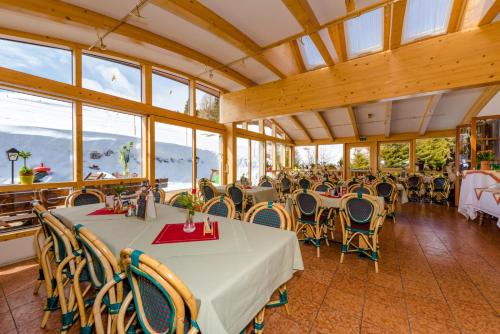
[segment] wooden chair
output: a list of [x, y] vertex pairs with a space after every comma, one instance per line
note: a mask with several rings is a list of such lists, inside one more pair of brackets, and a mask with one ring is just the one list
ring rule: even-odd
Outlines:
[[[161, 263], [140, 251], [128, 248], [121, 251], [121, 262], [124, 268], [130, 284], [131, 291], [126, 297], [118, 313], [118, 334], [127, 334], [135, 320], [145, 333], [158, 333], [195, 334], [199, 332], [199, 327], [197, 323], [198, 309], [195, 298], [188, 288], [171, 270]], [[126, 322], [126, 312], [133, 300], [136, 313]]]
[[104, 203], [105, 199], [104, 193], [98, 190], [94, 189], [90, 189], [82, 188], [83, 189], [72, 191], [74, 192], [70, 193], [66, 199], [65, 204], [66, 207], [73, 206], [78, 206], [91, 204]]
[[333, 219], [333, 209], [323, 209], [321, 199], [317, 193], [304, 189], [302, 190], [297, 190], [292, 194], [293, 206], [296, 212], [297, 221], [296, 228], [296, 234], [303, 233], [305, 241], [312, 243], [316, 248], [317, 252], [317, 257], [320, 257], [320, 249], [321, 241], [324, 239], [328, 247], [329, 245], [327, 234], [328, 232], [328, 221]]
[[48, 212], [46, 208], [35, 200], [32, 204], [33, 206], [33, 211], [37, 216], [40, 226], [36, 231], [33, 240], [33, 245], [38, 262], [39, 275], [35, 283], [33, 294], [38, 294], [39, 289], [44, 281], [45, 281], [43, 268], [45, 264], [42, 262], [50, 262], [50, 259], [54, 259], [53, 248], [53, 244], [47, 251], [48, 259], [46, 256], [42, 257], [42, 252], [51, 240], [50, 236], [45, 225], [43, 218]]
[[415, 200], [420, 201], [421, 199], [421, 193], [423, 185], [423, 180], [421, 176], [414, 174], [415, 175], [411, 175], [407, 178], [406, 187], [406, 188], [408, 195], [409, 200]]
[[[54, 253], [55, 273], [50, 261], [46, 261], [42, 262], [43, 272], [46, 284], [47, 300], [45, 305], [41, 328], [45, 328], [46, 324], [51, 313], [60, 310], [62, 315], [62, 321], [61, 332], [66, 333], [73, 324], [78, 315], [76, 311], [77, 307], [74, 291], [72, 288], [77, 266], [81, 259], [80, 254], [80, 248], [78, 243], [72, 232], [56, 218], [49, 213], [44, 213], [42, 217], [46, 229], [51, 241], [42, 252], [42, 258], [47, 258], [47, 253], [48, 249], [52, 248]], [[83, 275], [82, 281], [87, 278]]]
[[385, 206], [386, 211], [387, 209], [387, 215], [391, 217], [394, 223], [396, 222], [396, 202], [398, 197], [398, 193], [396, 184], [389, 179], [381, 178], [383, 179], [374, 184], [373, 188], [374, 187], [376, 195], [384, 198]]
[[292, 180], [288, 175], [284, 174], [283, 175], [280, 179], [279, 179], [277, 187], [280, 196], [280, 200], [283, 202], [285, 201], [286, 197], [292, 193], [294, 189], [294, 184]]
[[348, 193], [356, 193], [360, 192], [364, 194], [370, 195], [374, 195], [374, 193], [373, 188], [362, 183], [358, 184], [355, 184], [351, 185], [348, 189]]
[[258, 186], [262, 187], [275, 188], [275, 184], [273, 180], [267, 176], [262, 176], [258, 184]]
[[217, 197], [218, 193], [217, 189], [214, 187], [211, 181], [205, 178], [201, 178], [198, 183], [198, 188], [203, 199], [206, 202], [216, 197]]
[[221, 196], [212, 199], [205, 203], [202, 209], [202, 212], [212, 215], [223, 217], [230, 219], [234, 219], [236, 214], [235, 206], [232, 200], [226, 196], [221, 195]]
[[297, 182], [298, 188], [301, 189], [310, 189], [313, 183], [310, 178], [305, 177], [301, 177]]
[[[264, 203], [265, 202], [254, 205], [247, 213], [244, 220], [246, 222], [289, 231], [291, 230], [291, 219], [287, 211], [280, 204], [276, 204], [272, 202]], [[255, 319], [255, 324], [256, 334], [262, 331], [264, 327], [264, 318], [265, 308], [271, 308], [275, 307], [284, 306], [287, 313], [289, 315], [288, 300], [288, 296], [286, 284], [284, 284], [278, 289], [279, 295], [279, 299], [267, 303], [266, 307], [260, 311], [258, 315]]]
[[187, 192], [180, 192], [180, 193], [173, 195], [170, 199], [168, 203], [168, 205], [175, 207], [181, 208], [185, 208], [184, 207], [180, 202], [179, 200], [181, 196], [187, 194]]
[[356, 184], [360, 184], [362, 182], [358, 180], [359, 179], [353, 178], [347, 183], [347, 187], [349, 188], [354, 185]]
[[242, 218], [245, 216], [245, 212], [247, 209], [249, 203], [247, 198], [246, 193], [242, 187], [240, 185], [236, 184], [231, 184], [226, 187], [226, 195], [233, 201], [238, 217]]
[[328, 192], [332, 189], [334, 188], [332, 184], [328, 182], [320, 182], [322, 183], [317, 183], [313, 184], [311, 188], [313, 191], [320, 192]]
[[[359, 193], [357, 194], [347, 194], [342, 197], [340, 205], [340, 218], [342, 230], [342, 251], [340, 263], [343, 263], [344, 255], [351, 252], [362, 253], [369, 257], [375, 263], [375, 270], [378, 274], [378, 234], [380, 230], [380, 226], [384, 218], [384, 210], [379, 204], [377, 197]], [[358, 244], [354, 243], [355, 238], [358, 238]]]
[[[81, 328], [80, 333], [91, 333], [94, 327], [97, 334], [110, 333], [115, 333], [116, 327], [117, 314], [123, 300], [124, 290], [124, 280], [126, 276], [122, 273], [121, 268], [114, 255], [95, 235], [82, 225], [75, 225], [76, 238], [81, 246], [83, 259], [78, 265], [75, 272], [73, 285], [78, 306]], [[88, 273], [90, 283], [84, 291], [80, 282], [80, 278], [84, 272]], [[107, 314], [107, 331], [105, 331], [102, 321], [102, 314], [105, 310]], [[90, 296], [90, 287], [94, 292], [95, 296]], [[89, 305], [88, 300], [91, 301], [92, 308], [87, 310]]]
[[434, 202], [443, 203], [441, 202], [446, 202], [446, 203], [449, 208], [449, 203], [448, 199], [450, 192], [450, 183], [448, 179], [446, 177], [442, 176], [437, 176], [432, 179], [431, 186], [431, 200]]

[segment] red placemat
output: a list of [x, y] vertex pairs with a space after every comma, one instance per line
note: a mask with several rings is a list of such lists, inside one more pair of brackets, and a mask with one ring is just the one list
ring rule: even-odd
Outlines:
[[108, 215], [119, 214], [123, 214], [126, 212], [114, 212], [114, 210], [106, 208], [102, 208], [87, 214], [87, 216], [100, 215]]
[[247, 189], [251, 189], [254, 187], [250, 186], [244, 186], [244, 189], [249, 190]]
[[184, 224], [166, 224], [162, 230], [158, 235], [153, 242], [153, 244], [175, 243], [186, 242], [202, 241], [217, 240], [219, 239], [218, 226], [218, 222], [212, 222], [213, 234], [209, 234], [203, 235], [204, 222], [197, 222], [193, 224], [195, 224], [196, 230], [190, 233], [187, 233], [183, 231]]

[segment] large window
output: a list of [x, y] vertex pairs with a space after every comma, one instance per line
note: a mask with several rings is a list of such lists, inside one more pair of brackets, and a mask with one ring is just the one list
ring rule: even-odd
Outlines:
[[305, 35], [297, 40], [302, 57], [307, 70], [310, 70], [321, 67], [326, 66], [326, 64], [320, 53], [313, 42], [309, 35]]
[[295, 166], [301, 168], [306, 168], [311, 165], [316, 163], [315, 162], [315, 146], [299, 146], [295, 147]]
[[451, 10], [453, 0], [408, 0], [404, 21], [403, 38], [403, 42], [407, 42], [428, 36], [437, 35], [446, 32]]
[[82, 119], [83, 135], [83, 164], [84, 178], [94, 178], [98, 176], [105, 179], [116, 178], [142, 177], [141, 165], [142, 157], [141, 140], [142, 130], [141, 117], [132, 115], [88, 106], [84, 106]]
[[54, 80], [69, 84], [72, 84], [72, 55], [71, 51], [58, 48], [50, 47], [4, 39], [0, 39], [0, 66], [3, 67]]
[[348, 54], [350, 58], [364, 54], [382, 50], [383, 46], [383, 8], [379, 8], [352, 19], [345, 22], [345, 26], [347, 43]]
[[417, 163], [423, 163], [425, 170], [441, 170], [448, 162], [454, 161], [455, 151], [455, 138], [430, 138], [426, 139], [416, 139], [416, 153]]
[[318, 145], [318, 163], [325, 165], [333, 165], [336, 167], [342, 167], [343, 163], [343, 144], [333, 144], [329, 145]]
[[266, 172], [274, 170], [273, 169], [273, 142], [269, 141], [267, 141], [266, 144]]
[[197, 178], [207, 178], [217, 185], [221, 185], [222, 175], [222, 156], [221, 151], [222, 136], [217, 133], [209, 132], [200, 130], [196, 130], [196, 140]]
[[192, 129], [158, 122], [155, 125], [155, 174], [157, 179], [168, 179], [168, 185], [167, 190], [187, 189], [192, 188], [193, 166]]
[[92, 55], [82, 54], [82, 86], [86, 88], [104, 93], [117, 96], [128, 99], [137, 101], [141, 101], [141, 70], [139, 66], [132, 64], [109, 59]]
[[364, 172], [370, 169], [370, 147], [354, 147], [350, 149], [350, 171], [360, 171]]
[[249, 139], [237, 137], [237, 159], [236, 163], [237, 173], [237, 179], [239, 180], [243, 177], [249, 178]]
[[154, 106], [167, 109], [181, 113], [189, 114], [189, 80], [170, 74], [154, 71], [152, 78], [152, 102]]
[[197, 84], [196, 87], [196, 115], [202, 118], [218, 122], [220, 114], [219, 105], [219, 92], [213, 89], [203, 85]]
[[409, 167], [410, 146], [408, 142], [402, 143], [380, 143], [379, 148], [378, 164], [380, 169], [388, 168], [390, 169], [397, 168], [401, 168], [405, 169]]
[[257, 121], [252, 121], [247, 124], [248, 130], [250, 131], [259, 133], [260, 131], [259, 121], [255, 120]]
[[264, 147], [264, 142], [260, 141], [252, 140], [251, 143], [251, 181], [253, 185], [257, 185], [260, 179], [260, 177], [264, 175]]
[[276, 144], [276, 153], [275, 157], [276, 161], [276, 166], [277, 170], [281, 170], [284, 166], [285, 168], [285, 147], [283, 144], [277, 143]]
[[[29, 168], [34, 168], [34, 182], [45, 182], [68, 181], [73, 180], [72, 119], [72, 107], [71, 103], [10, 91], [0, 90], [0, 151], [3, 155], [8, 150], [12, 148], [32, 154], [25, 162], [20, 156], [14, 166], [14, 184], [19, 183], [19, 169], [25, 165]], [[5, 155], [0, 160], [0, 184], [11, 184], [11, 163]]]

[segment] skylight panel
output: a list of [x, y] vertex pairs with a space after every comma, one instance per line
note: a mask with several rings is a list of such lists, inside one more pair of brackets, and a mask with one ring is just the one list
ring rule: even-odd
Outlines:
[[298, 41], [298, 43], [304, 63], [308, 71], [320, 67], [327, 66], [323, 59], [310, 37], [307, 35], [302, 37]]
[[438, 35], [446, 32], [453, 2], [452, 0], [408, 0], [405, 14], [402, 43], [410, 42], [424, 37]]
[[380, 51], [383, 49], [383, 8], [380, 8], [366, 13], [358, 17], [349, 20], [345, 22], [345, 28], [347, 43], [348, 57], [351, 58], [364, 54]]

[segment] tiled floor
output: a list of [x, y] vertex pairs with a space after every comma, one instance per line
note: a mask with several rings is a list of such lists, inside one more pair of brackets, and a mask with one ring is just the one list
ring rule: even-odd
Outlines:
[[[380, 274], [375, 274], [372, 263], [354, 254], [347, 255], [344, 264], [339, 264], [339, 244], [334, 244], [329, 247], [323, 246], [321, 259], [316, 259], [314, 247], [308, 246], [301, 247], [306, 269], [297, 274], [288, 285], [291, 315], [286, 315], [283, 309], [273, 309], [266, 311], [265, 334], [278, 333], [410, 333], [500, 333], [500, 231], [492, 221], [481, 227], [472, 222], [467, 222], [453, 209], [439, 206], [407, 204], [400, 211], [396, 226], [389, 219], [384, 226], [381, 236], [381, 247]], [[59, 327], [58, 316], [52, 316], [46, 330], [38, 329], [42, 315], [43, 287], [39, 297], [32, 294], [33, 282], [36, 275], [36, 267], [32, 260], [22, 264], [0, 269], [1, 296], [0, 301], [0, 333], [56, 333]]]

